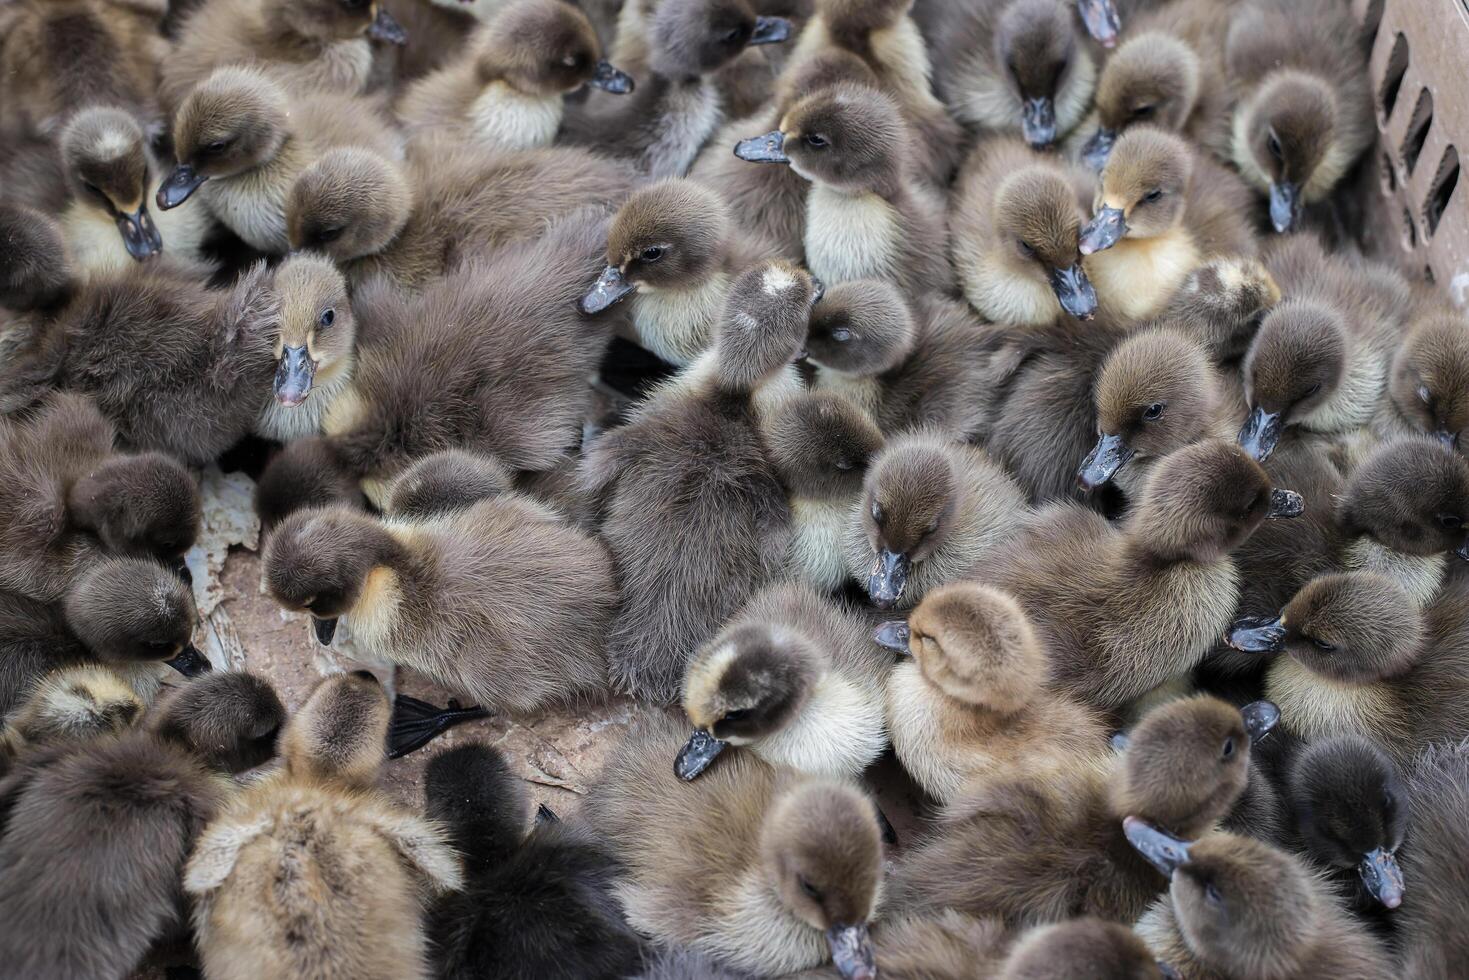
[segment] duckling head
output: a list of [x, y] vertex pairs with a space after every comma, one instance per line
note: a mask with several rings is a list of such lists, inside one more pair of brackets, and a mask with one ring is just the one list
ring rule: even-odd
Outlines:
[[1092, 917], [1083, 917], [1034, 929], [1025, 933], [1009, 954], [999, 975], [999, 980], [1067, 980], [1082, 976], [1095, 980], [1169, 980], [1171, 975], [1162, 968], [1141, 938], [1129, 926]]
[[868, 583], [869, 598], [879, 608], [888, 609], [901, 604], [913, 566], [924, 561], [942, 545], [955, 516], [963, 489], [946, 446], [941, 441], [908, 438], [889, 444], [867, 471], [859, 517], [874, 559]]
[[1237, 154], [1243, 151], [1242, 174], [1269, 189], [1271, 219], [1276, 232], [1292, 231], [1299, 222], [1302, 204], [1326, 192], [1318, 172], [1338, 137], [1340, 109], [1330, 86], [1322, 79], [1300, 72], [1284, 70], [1276, 72], [1250, 101], [1238, 108], [1236, 123]]
[[1123, 238], [1148, 238], [1162, 235], [1176, 227], [1184, 215], [1186, 197], [1192, 176], [1193, 158], [1187, 143], [1178, 136], [1151, 127], [1134, 127], [1118, 140], [1101, 174], [1095, 214], [1081, 232], [1079, 247], [1084, 256], [1112, 247]]
[[477, 32], [474, 39], [474, 68], [483, 87], [500, 81], [523, 93], [540, 96], [563, 95], [589, 84], [615, 94], [632, 92], [634, 79], [602, 59], [600, 43], [590, 22], [582, 10], [562, 0], [518, 0], [502, 9], [488, 25]]
[[355, 323], [343, 276], [328, 258], [310, 253], [295, 253], [279, 266], [275, 275], [275, 287], [280, 299], [279, 325], [274, 347], [277, 366], [273, 386], [274, 399], [283, 407], [293, 408], [302, 404], [310, 396], [314, 384], [329, 382], [350, 366], [355, 346]]
[[806, 344], [809, 359], [820, 367], [854, 376], [875, 376], [897, 367], [908, 358], [917, 340], [917, 324], [901, 290], [894, 284], [884, 280], [866, 279], [843, 282], [832, 286], [813, 309]]
[[132, 727], [143, 716], [145, 705], [134, 689], [120, 676], [104, 666], [84, 665], [71, 667], [53, 672], [39, 682], [26, 700], [7, 720], [8, 737], [33, 746], [79, 741], [122, 731]]
[[1060, 0], [1012, 0], [1001, 13], [994, 35], [995, 57], [1004, 81], [1021, 107], [1021, 127], [1024, 138], [1036, 150], [1053, 145], [1058, 135], [1057, 99], [1076, 71], [1091, 70], [1090, 60], [1082, 48], [1074, 24], [1072, 11]]
[[809, 94], [843, 82], [878, 90], [882, 86], [874, 70], [856, 54], [841, 48], [829, 48], [791, 65], [775, 81], [775, 104], [781, 107], [781, 115]]
[[826, 935], [837, 971], [846, 980], [875, 980], [877, 974], [867, 929], [880, 897], [883, 870], [881, 832], [874, 803], [854, 787], [834, 781], [805, 781], [776, 799], [765, 817], [760, 836], [760, 855], [765, 877], [786, 908], [798, 919]]
[[1010, 274], [1049, 284], [1061, 308], [1072, 316], [1091, 320], [1097, 309], [1097, 295], [1083, 267], [1080, 246], [1082, 227], [1085, 219], [1072, 186], [1060, 171], [1043, 163], [1007, 174], [995, 192], [992, 218], [998, 254]]
[[469, 743], [441, 752], [433, 757], [424, 770], [425, 815], [448, 828], [454, 845], [466, 858], [468, 867], [491, 866], [503, 860], [518, 847], [525, 835], [528, 800], [521, 779], [513, 772], [501, 751], [483, 743]]
[[159, 736], [188, 748], [213, 768], [227, 773], [239, 773], [260, 765], [275, 756], [278, 737], [287, 717], [285, 709], [272, 686], [262, 678], [246, 672], [228, 671], [214, 673], [192, 680], [175, 691], [149, 716], [148, 723]]
[[1109, 57], [1098, 78], [1095, 100], [1099, 126], [1088, 138], [1081, 151], [1082, 161], [1094, 170], [1102, 171], [1119, 135], [1133, 125], [1148, 124], [1173, 132], [1181, 130], [1197, 102], [1200, 85], [1200, 66], [1197, 54], [1186, 44], [1168, 33], [1145, 32], [1128, 39]]
[[909, 648], [926, 680], [943, 693], [959, 701], [1008, 715], [1024, 709], [1047, 683], [1050, 665], [1028, 617], [1013, 597], [995, 589], [972, 583], [951, 583], [927, 594], [909, 618]]
[[1290, 802], [1308, 855], [1326, 866], [1346, 869], [1357, 868], [1366, 889], [1387, 909], [1400, 906], [1405, 883], [1394, 854], [1403, 841], [1408, 817], [1407, 797], [1397, 769], [1391, 758], [1371, 741], [1356, 735], [1342, 735], [1312, 743], [1297, 759], [1290, 776]]
[[1163, 328], [1132, 334], [1109, 355], [1095, 384], [1094, 399], [1097, 415], [1098, 442], [1082, 462], [1077, 479], [1082, 488], [1091, 492], [1108, 482], [1133, 458], [1160, 458], [1205, 436], [1215, 411], [1218, 398], [1207, 352], [1190, 337], [1178, 331]]
[[699, 287], [722, 269], [731, 230], [731, 216], [722, 198], [704, 185], [684, 178], [664, 179], [636, 191], [622, 204], [608, 232], [607, 264], [594, 287], [581, 299], [580, 308], [587, 315], [600, 312], [638, 290], [687, 289]]
[[318, 684], [304, 705], [294, 714], [285, 728], [281, 751], [288, 772], [296, 778], [360, 787], [371, 787], [385, 758], [385, 744], [391, 713], [388, 697], [375, 677], [368, 670], [330, 675]]
[[1262, 461], [1268, 458], [1287, 425], [1308, 415], [1336, 392], [1346, 371], [1347, 327], [1338, 310], [1308, 299], [1287, 298], [1268, 312], [1247, 352], [1242, 368], [1250, 412], [1238, 439], [1254, 459]]
[[338, 618], [356, 606], [362, 598], [371, 573], [383, 562], [392, 540], [372, 517], [341, 507], [301, 510], [283, 519], [269, 539], [264, 556], [264, 579], [267, 588], [278, 603], [290, 609], [308, 612], [313, 618], [316, 637], [324, 645], [330, 644]]
[[199, 619], [192, 592], [176, 574], [155, 561], [136, 558], [110, 558], [96, 564], [77, 580], [62, 602], [67, 624], [92, 654], [105, 661], [122, 663], [163, 661], [189, 677], [212, 669], [206, 657], [190, 642]]
[[0, 241], [6, 244], [6, 261], [0, 264], [0, 305], [20, 312], [58, 306], [70, 296], [73, 283], [70, 261], [61, 231], [52, 218], [31, 208], [6, 202], [0, 205]]
[[1389, 383], [1390, 395], [1400, 415], [1419, 431], [1432, 435], [1449, 448], [1469, 448], [1469, 325], [1461, 315], [1444, 312], [1427, 317], [1413, 325], [1394, 357]]
[[712, 73], [735, 59], [749, 46], [784, 42], [793, 34], [791, 21], [783, 17], [757, 15], [748, 0], [661, 0], [654, 11], [650, 28], [651, 41], [650, 66], [657, 74], [679, 81], [690, 80]]
[[212, 178], [233, 176], [264, 164], [275, 157], [286, 139], [289, 125], [289, 106], [284, 90], [260, 70], [243, 66], [218, 68], [190, 91], [176, 113], [173, 130], [175, 152], [178, 163], [159, 187], [155, 200], [164, 211], [183, 204], [204, 182]]
[[1458, 454], [1446, 453], [1436, 441], [1427, 437], [1403, 437], [1379, 447], [1352, 473], [1337, 508], [1338, 523], [1348, 536], [1367, 535], [1393, 551], [1421, 557], [1451, 551], [1469, 560], [1469, 466]]
[[116, 108], [92, 107], [77, 113], [62, 132], [59, 145], [63, 168], [75, 199], [104, 212], [115, 222], [128, 253], [141, 262], [162, 250], [162, 238], [148, 211], [149, 161], [143, 129], [131, 115]]
[[861, 50], [872, 32], [893, 27], [905, 17], [912, 6], [911, 0], [817, 0], [814, 4], [815, 13], [822, 18], [830, 35], [841, 45], [850, 50]]
[[263, 6], [267, 24], [276, 25], [294, 34], [322, 43], [344, 41], [365, 36], [377, 40], [400, 45], [407, 43], [408, 36], [405, 30], [377, 0], [268, 0]]
[[293, 249], [314, 249], [339, 262], [374, 254], [385, 248], [405, 226], [412, 212], [413, 196], [406, 179], [397, 166], [369, 149], [345, 147], [326, 152], [300, 174], [291, 190], [286, 205], [287, 235]]
[[734, 155], [751, 162], [786, 163], [805, 179], [851, 194], [871, 192], [882, 195], [894, 193], [904, 181], [904, 155], [912, 139], [897, 104], [888, 96], [864, 86], [844, 83], [831, 86], [798, 102], [781, 119], [778, 131], [738, 142]]
[[1255, 257], [1227, 256], [1212, 259], [1190, 272], [1169, 304], [1169, 316], [1184, 322], [1208, 348], [1217, 362], [1237, 361], [1243, 358], [1263, 318], [1281, 298], [1280, 288], [1263, 264]]
[[819, 295], [818, 288], [809, 273], [783, 260], [769, 260], [750, 267], [740, 274], [731, 285], [721, 317], [715, 348], [717, 378], [721, 388], [732, 391], [750, 391], [800, 356], [809, 321], [811, 306]]
[[812, 391], [784, 399], [767, 426], [766, 438], [772, 461], [792, 496], [807, 499], [846, 501], [859, 495], [868, 463], [882, 447], [883, 436], [867, 415], [845, 397], [828, 391]]
[[486, 498], [514, 490], [514, 472], [494, 457], [458, 449], [448, 449], [431, 454], [416, 462], [394, 481], [386, 511], [390, 513], [424, 516], [455, 510]]
[[184, 575], [183, 556], [197, 539], [203, 518], [200, 494], [188, 470], [167, 455], [151, 452], [135, 455], [114, 455], [98, 468], [79, 479], [68, 491], [68, 513], [76, 524], [96, 535], [112, 553], [152, 557]]

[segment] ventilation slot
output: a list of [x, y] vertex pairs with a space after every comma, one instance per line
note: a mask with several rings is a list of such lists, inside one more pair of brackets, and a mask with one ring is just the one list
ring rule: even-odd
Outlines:
[[1396, 174], [1391, 157], [1388, 153], [1383, 153], [1380, 162], [1381, 179], [1383, 184], [1384, 191], [1389, 194], [1395, 193], [1397, 189], [1397, 183]]
[[1436, 281], [1432, 268], [1430, 265], [1425, 264], [1423, 268], [1423, 278], [1426, 283], [1430, 285], [1434, 285]]
[[[1362, 33], [1365, 49], [1370, 51], [1374, 43], [1380, 27], [1385, 5], [1385, 0], [1370, 0], [1366, 9], [1362, 25]], [[1469, 0], [1460, 0], [1468, 5]]]
[[1446, 149], [1431, 184], [1424, 206], [1424, 216], [1428, 237], [1432, 237], [1436, 232], [1440, 219], [1452, 198], [1459, 178], [1460, 168], [1456, 147], [1450, 144]]
[[1404, 226], [1403, 237], [1403, 243], [1406, 250], [1413, 251], [1417, 246], [1417, 235], [1416, 228], [1411, 211], [1405, 207], [1402, 211], [1402, 217]]
[[1414, 109], [1401, 149], [1403, 165], [1407, 174], [1411, 176], [1413, 172], [1432, 123], [1433, 115], [1433, 96], [1425, 86], [1421, 91]]
[[1409, 47], [1406, 37], [1402, 32], [1398, 32], [1387, 63], [1378, 95], [1379, 109], [1383, 122], [1391, 117], [1395, 107], [1401, 85], [1409, 63]]

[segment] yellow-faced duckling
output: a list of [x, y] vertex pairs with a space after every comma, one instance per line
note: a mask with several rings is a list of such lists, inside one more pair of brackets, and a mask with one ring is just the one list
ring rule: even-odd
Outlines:
[[600, 44], [591, 23], [579, 8], [561, 0], [517, 0], [504, 6], [489, 23], [479, 27], [460, 53], [445, 66], [407, 87], [397, 107], [397, 116], [409, 129], [451, 129], [482, 146], [503, 149], [524, 149], [550, 145], [561, 125], [564, 96], [588, 85], [620, 95], [633, 91], [633, 79], [602, 58]]
[[1358, 921], [1340, 908], [1318, 876], [1301, 860], [1254, 838], [1219, 832], [1191, 841], [1131, 818], [1127, 838], [1169, 881], [1169, 893], [1142, 917], [1136, 928], [1158, 958], [1174, 967], [1179, 975], [1200, 980], [1302, 980], [1323, 977], [1360, 980], [1394, 975], [1389, 956]]
[[8, 817], [0, 857], [7, 874], [0, 947], [17, 975], [32, 977], [85, 976], [121, 980], [133, 974], [155, 941], [185, 937], [183, 872], [195, 839], [234, 789], [229, 777], [270, 759], [285, 712], [271, 685], [248, 673], [215, 673], [188, 683], [148, 714], [141, 724], [117, 735], [28, 753], [0, 787]]
[[1047, 655], [1026, 614], [1013, 599], [999, 591], [971, 583], [954, 583], [930, 592], [907, 620], [908, 643], [894, 643], [913, 656], [890, 671], [886, 694], [888, 726], [899, 761], [919, 785], [939, 803], [949, 803], [979, 780], [995, 780], [1069, 764], [1109, 751], [1101, 718], [1068, 698], [1045, 690], [1050, 668]]
[[121, 675], [103, 666], [79, 665], [60, 669], [45, 675], [11, 713], [7, 703], [4, 727], [0, 731], [0, 774], [7, 770], [20, 753], [43, 747], [89, 740], [124, 731], [142, 717], [146, 705], [133, 686]]
[[1469, 325], [1462, 316], [1453, 312], [1437, 311], [1413, 320], [1400, 342], [1392, 361], [1385, 395], [1373, 420], [1373, 430], [1384, 436], [1404, 431], [1430, 434], [1450, 448], [1469, 451]]
[[664, 717], [651, 714], [618, 750], [584, 804], [590, 822], [612, 845], [627, 870], [618, 895], [632, 927], [661, 943], [687, 946], [741, 971], [777, 976], [832, 961], [844, 980], [874, 980], [876, 974], [867, 926], [877, 913], [882, 891], [882, 846], [878, 812], [872, 801], [852, 784], [769, 765], [749, 753], [736, 753], [693, 783], [682, 783], [667, 763], [685, 736]]
[[274, 286], [279, 302], [279, 317], [274, 339], [274, 352], [277, 364], [272, 391], [255, 425], [256, 434], [283, 442], [320, 433], [325, 412], [334, 398], [350, 383], [355, 356], [356, 325], [343, 276], [328, 258], [310, 253], [296, 253], [279, 266], [274, 273]]
[[1405, 975], [1433, 980], [1452, 980], [1469, 954], [1469, 945], [1457, 925], [1466, 909], [1465, 895], [1469, 895], [1469, 828], [1461, 817], [1469, 803], [1469, 749], [1458, 740], [1434, 745], [1418, 756], [1406, 776], [1412, 800], [1411, 844], [1404, 848], [1403, 871], [1411, 885], [1393, 919], [1402, 949], [1400, 967]]
[[1023, 493], [1007, 473], [980, 448], [956, 442], [937, 432], [917, 431], [892, 439], [870, 464], [860, 504], [850, 511], [845, 541], [850, 575], [866, 585], [869, 598], [880, 608], [912, 608], [932, 589], [958, 578], [1017, 533], [1028, 510]]

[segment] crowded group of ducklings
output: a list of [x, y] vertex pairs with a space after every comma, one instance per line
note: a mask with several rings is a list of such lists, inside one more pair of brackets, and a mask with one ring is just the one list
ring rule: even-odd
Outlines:
[[[5, 0], [0, 23], [0, 978], [129, 978], [148, 968], [229, 978], [650, 978], [1431, 980], [1469, 975], [1469, 398], [1469, 322], [1432, 289], [1358, 253], [1332, 216], [1375, 132], [1363, 26], [1344, 0], [557, 0]], [[192, 642], [200, 624], [183, 557], [201, 535], [200, 470], [224, 459], [255, 478], [266, 592], [371, 670], [329, 674], [292, 714], [265, 678], [211, 664]], [[505, 755], [472, 739], [428, 761], [421, 811], [377, 789], [385, 758], [419, 749], [459, 719], [590, 705], [619, 692], [644, 707], [574, 815], [537, 811]], [[863, 779], [876, 763], [903, 774], [921, 803], [901, 840]], [[447, 709], [387, 692], [394, 666], [417, 672], [457, 697]]]

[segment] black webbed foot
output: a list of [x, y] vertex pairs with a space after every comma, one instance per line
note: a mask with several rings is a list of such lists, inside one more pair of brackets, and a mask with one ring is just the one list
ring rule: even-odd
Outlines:
[[419, 749], [450, 728], [467, 721], [488, 717], [490, 713], [487, 709], [477, 706], [466, 708], [460, 706], [457, 700], [450, 700], [448, 707], [441, 709], [432, 704], [400, 693], [395, 701], [387, 739], [387, 754], [390, 759], [400, 758]]

